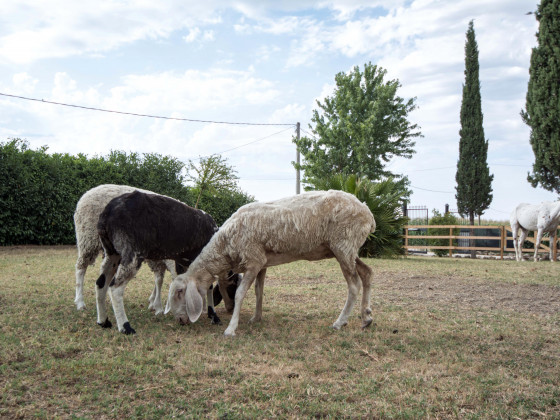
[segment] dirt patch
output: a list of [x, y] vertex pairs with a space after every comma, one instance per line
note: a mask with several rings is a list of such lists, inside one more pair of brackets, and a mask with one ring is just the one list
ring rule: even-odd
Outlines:
[[373, 291], [373, 298], [381, 301], [402, 304], [404, 300], [411, 304], [427, 305], [438, 307], [450, 307], [454, 306], [458, 309], [508, 310], [545, 315], [554, 315], [560, 313], [560, 287], [545, 285], [535, 285], [504, 283], [491, 283], [478, 280], [466, 279], [448, 276], [443, 277], [411, 276], [407, 278], [396, 278], [387, 273], [381, 278], [375, 277]]

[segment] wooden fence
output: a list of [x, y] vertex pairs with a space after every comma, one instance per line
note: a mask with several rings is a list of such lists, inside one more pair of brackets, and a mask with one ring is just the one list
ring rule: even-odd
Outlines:
[[[504, 256], [504, 252], [515, 252], [514, 247], [507, 247], [507, 242], [512, 240], [511, 227], [504, 225], [495, 226], [463, 225], [406, 225], [404, 231], [404, 246], [406, 255], [411, 250], [448, 250], [451, 257], [453, 251], [464, 250], [489, 251], [499, 253], [501, 260]], [[551, 240], [548, 236], [543, 237], [538, 252], [540, 253], [550, 253], [550, 245], [553, 249], [553, 259], [557, 260], [558, 242], [559, 235], [557, 230], [554, 236], [551, 244]], [[469, 246], [463, 246], [453, 245], [454, 239], [469, 240], [474, 239], [476, 245], [476, 240], [489, 240], [498, 241], [499, 245], [497, 247]], [[453, 231], [457, 229], [466, 230], [486, 229], [499, 231], [497, 236], [493, 236], [455, 235]], [[408, 244], [411, 239], [419, 240], [442, 239], [449, 239], [449, 244], [444, 246], [440, 245], [424, 245]], [[449, 229], [449, 235], [410, 235], [410, 231], [418, 231], [425, 230], [427, 234], [427, 229]], [[534, 249], [523, 248], [523, 252], [534, 253]], [[527, 237], [526, 240], [535, 244], [535, 237]]]

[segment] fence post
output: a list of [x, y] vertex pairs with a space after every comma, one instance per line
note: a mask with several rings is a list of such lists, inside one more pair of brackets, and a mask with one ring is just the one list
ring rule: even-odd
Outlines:
[[554, 235], [553, 250], [553, 254], [554, 262], [556, 262], [557, 258], [557, 230], [555, 230]]
[[407, 257], [408, 253], [408, 229], [406, 226], [404, 230], [405, 234], [405, 254]]
[[504, 250], [507, 245], [507, 242], [505, 232], [505, 226], [501, 225], [500, 228], [500, 259], [503, 260], [504, 256]]
[[[450, 232], [449, 245], [449, 257], [452, 257], [452, 240], [451, 236], [453, 235], [453, 228], [450, 228]], [[446, 206], [447, 207], [448, 207], [447, 203]]]

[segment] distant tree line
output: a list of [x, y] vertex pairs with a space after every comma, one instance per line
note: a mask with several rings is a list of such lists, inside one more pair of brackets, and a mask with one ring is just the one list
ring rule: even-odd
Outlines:
[[125, 184], [167, 195], [193, 206], [198, 199], [200, 208], [212, 215], [220, 226], [238, 207], [255, 200], [237, 188], [204, 190], [201, 194], [185, 185], [185, 164], [173, 157], [152, 153], [141, 154], [112, 151], [106, 156], [88, 157], [82, 154], [74, 155], [57, 153], [49, 154], [46, 146], [33, 150], [23, 139], [11, 139], [0, 144], [0, 245], [37, 244], [75, 244], [73, 216], [76, 204], [83, 193], [100, 184]]

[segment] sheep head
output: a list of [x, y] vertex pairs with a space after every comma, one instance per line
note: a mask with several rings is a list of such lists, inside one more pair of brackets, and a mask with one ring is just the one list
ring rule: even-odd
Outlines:
[[195, 277], [188, 277], [186, 273], [175, 278], [170, 286], [168, 298], [165, 313], [172, 312], [174, 317], [183, 325], [189, 322], [196, 322], [202, 313], [203, 307], [203, 298], [206, 289], [205, 286], [199, 286], [201, 283], [197, 281]]

